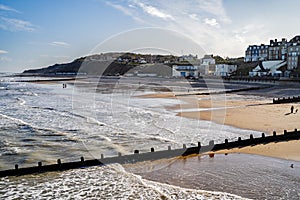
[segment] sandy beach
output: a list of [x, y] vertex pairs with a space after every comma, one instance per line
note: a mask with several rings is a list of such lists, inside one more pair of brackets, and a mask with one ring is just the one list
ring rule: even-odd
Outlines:
[[[156, 94], [148, 95], [149, 98], [177, 98], [186, 103], [168, 108], [180, 111], [177, 115], [184, 117], [201, 120], [209, 120], [219, 124], [222, 124], [244, 129], [259, 131], [263, 132], [269, 135], [274, 131], [282, 135], [284, 130], [291, 131], [298, 127], [299, 130], [300, 111], [300, 104], [296, 103], [292, 104], [272, 104], [272, 99], [260, 97], [250, 96], [246, 98], [234, 94], [220, 95], [214, 95], [210, 96], [200, 95], [176, 96], [170, 93], [164, 94]], [[300, 161], [300, 141], [289, 141], [249, 147], [221, 151], [216, 153], [241, 153], [254, 154], [292, 160]], [[293, 104], [294, 108], [294, 112], [292, 114], [290, 109]]]
[[[297, 128], [300, 117], [300, 112], [295, 113], [297, 109], [300, 109], [300, 104], [272, 104], [270, 100], [242, 100], [244, 101], [236, 100], [225, 100], [225, 103], [214, 104], [215, 100], [210, 99], [204, 100], [199, 100], [199, 104], [200, 108], [219, 108], [215, 110], [207, 110], [196, 112], [185, 112], [183, 107], [183, 111], [178, 114], [180, 116], [197, 119], [206, 120], [210, 120], [220, 124], [224, 124], [244, 129], [254, 130], [264, 132], [270, 135], [274, 130], [278, 133], [283, 133], [284, 130], [293, 130]], [[292, 105], [294, 105], [295, 109], [294, 113], [289, 112]]]

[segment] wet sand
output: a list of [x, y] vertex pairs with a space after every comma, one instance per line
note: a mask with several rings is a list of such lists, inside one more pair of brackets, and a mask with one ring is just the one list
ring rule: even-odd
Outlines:
[[[291, 113], [290, 110], [291, 104], [268, 104], [271, 102], [263, 101], [226, 101], [224, 110], [219, 106], [210, 107], [210, 100], [201, 100], [199, 105], [207, 105], [207, 108], [219, 108], [221, 109], [215, 110], [211, 110], [196, 112], [187, 112], [183, 111], [177, 115], [181, 116], [196, 119], [206, 120], [210, 120], [220, 124], [228, 125], [244, 129], [254, 130], [264, 132], [270, 134], [274, 131], [281, 133], [285, 130], [293, 130], [299, 126], [300, 112], [295, 113]], [[300, 104], [293, 104], [295, 109], [300, 109]]]
[[258, 145], [251, 147], [238, 148], [230, 150], [225, 150], [219, 151], [216, 153], [220, 154], [231, 153], [236, 153], [253, 154], [278, 158], [289, 160], [300, 161], [300, 141], [288, 141], [290, 142], [285, 142], [271, 143], [263, 145]]
[[[213, 159], [206, 156], [197, 156], [185, 158], [180, 158], [170, 161], [154, 161], [153, 165], [162, 167], [157, 169], [147, 170], [148, 163], [140, 163], [135, 165], [140, 165], [140, 169], [127, 167], [128, 170], [138, 174], [147, 179], [187, 188], [226, 192], [248, 198], [255, 199], [299, 199], [300, 195], [299, 188], [299, 182], [300, 162], [292, 161], [254, 155], [236, 154], [231, 154], [227, 155], [216, 155]], [[291, 163], [294, 163], [294, 168], [290, 168]]]
[[[167, 108], [178, 111], [178, 116], [201, 120], [208, 120], [219, 124], [223, 124], [243, 129], [260, 131], [270, 135], [274, 131], [282, 135], [284, 130], [292, 131], [296, 128], [300, 129], [300, 103], [288, 104], [272, 104], [272, 99], [252, 96], [246, 97], [232, 94], [228, 95], [216, 95], [208, 96], [202, 95], [198, 96], [194, 95], [183, 96], [178, 97], [170, 94], [159, 94], [157, 95], [154, 94], [147, 96], [153, 98], [178, 98], [185, 103]], [[218, 153], [242, 153], [262, 155], [267, 156], [291, 160], [295, 160], [300, 161], [300, 141], [291, 141], [287, 142], [272, 143], [265, 145], [260, 145], [217, 152]], [[290, 109], [293, 104], [294, 108], [294, 113], [291, 113]]]

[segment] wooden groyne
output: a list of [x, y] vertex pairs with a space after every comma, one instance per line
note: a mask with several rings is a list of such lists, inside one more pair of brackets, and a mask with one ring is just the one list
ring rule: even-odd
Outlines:
[[292, 97], [287, 97], [279, 98], [275, 99], [274, 97], [273, 101], [273, 104], [278, 104], [289, 103], [300, 102], [300, 96], [294, 96]]
[[224, 80], [229, 81], [235, 81], [248, 82], [252, 82], [269, 83], [274, 83], [280, 80], [280, 78], [278, 77], [247, 77], [249, 76], [245, 77], [234, 76], [232, 77], [223, 77]]
[[223, 94], [236, 93], [246, 91], [258, 90], [262, 89], [266, 89], [271, 87], [273, 86], [258, 86], [256, 87], [251, 87], [235, 89], [227, 90], [218, 91], [206, 92], [199, 92], [195, 93], [195, 92], [179, 94], [175, 94], [175, 96], [181, 96], [198, 95], [212, 95]]
[[46, 82], [54, 82], [69, 81], [74, 81], [78, 79], [79, 78], [74, 77], [76, 78], [73, 77], [71, 78], [61, 78], [45, 79], [39, 79], [23, 80], [16, 80], [13, 82], [27, 82], [31, 83]]
[[300, 139], [300, 131], [296, 130], [289, 132], [285, 130], [283, 134], [277, 135], [275, 130], [271, 136], [266, 136], [263, 132], [261, 136], [262, 137], [254, 138], [252, 133], [248, 139], [242, 139], [239, 136], [238, 140], [229, 142], [227, 138], [223, 143], [218, 144], [214, 144], [214, 141], [212, 141], [206, 146], [201, 146], [201, 143], [199, 141], [197, 146], [193, 147], [187, 147], [184, 143], [182, 148], [178, 149], [172, 149], [169, 145], [167, 150], [159, 151], [155, 151], [154, 148], [151, 148], [150, 152], [144, 153], [140, 153], [139, 150], [135, 150], [133, 154], [129, 155], [121, 155], [119, 152], [119, 155], [115, 157], [107, 157], [106, 159], [102, 153], [100, 159], [86, 160], [81, 156], [80, 161], [63, 163], [59, 158], [56, 164], [47, 165], [43, 165], [42, 162], [38, 162], [37, 166], [30, 167], [26, 168], [19, 168], [19, 165], [16, 164], [14, 169], [0, 171], [0, 177], [25, 175], [39, 173], [55, 171], [60, 171], [72, 169], [81, 168], [92, 166], [99, 166], [109, 164], [117, 163], [122, 164], [126, 164], [139, 162], [156, 160], [166, 158], [171, 158], [181, 156], [186, 156], [194, 154], [200, 154], [222, 150], [252, 146], [261, 144], [265, 144], [273, 142], [280, 142]]

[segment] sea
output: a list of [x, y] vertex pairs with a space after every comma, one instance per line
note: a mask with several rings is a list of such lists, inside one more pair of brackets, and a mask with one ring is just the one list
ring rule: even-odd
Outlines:
[[[87, 159], [99, 159], [102, 154], [107, 157], [130, 154], [136, 149], [143, 153], [153, 148], [157, 151], [167, 149], [169, 145], [173, 148], [181, 148], [184, 143], [189, 147], [200, 143], [206, 145], [212, 140], [217, 144], [227, 139], [231, 142], [239, 137], [248, 138], [251, 133], [258, 138], [262, 133], [249, 130], [244, 130], [207, 121], [183, 118], [177, 115], [179, 111], [185, 111], [185, 105], [198, 102], [200, 97], [192, 94], [210, 91], [217, 92], [213, 99], [219, 103], [229, 98], [220, 91], [243, 86], [227, 85], [220, 80], [205, 80], [203, 85], [194, 86], [189, 81], [182, 79], [115, 77], [92, 77], [88, 79], [79, 78], [74, 81], [64, 82], [43, 77], [17, 77], [0, 73], [0, 170], [13, 169], [16, 163], [21, 167], [35, 166], [39, 162], [46, 164], [53, 164], [60, 158], [62, 162], [79, 161], [81, 156]], [[113, 164], [66, 171], [4, 178], [0, 178], [0, 199], [248, 199], [300, 199], [300, 162], [253, 155], [230, 154], [226, 155], [217, 155], [213, 158], [203, 155], [185, 158], [162, 159], [157, 161], [123, 165]], [[179, 94], [177, 99], [166, 96], [161, 98], [150, 98], [146, 95], [167, 93]], [[262, 98], [239, 95], [230, 98]], [[37, 82], [27, 82], [23, 80], [37, 80]], [[290, 168], [291, 162], [296, 167]], [[63, 82], [68, 86], [63, 87]]]

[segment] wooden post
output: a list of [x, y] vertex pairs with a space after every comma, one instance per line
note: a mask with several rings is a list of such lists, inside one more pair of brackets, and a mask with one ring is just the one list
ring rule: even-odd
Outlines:
[[15, 164], [15, 170], [18, 170], [19, 169], [18, 164]]
[[198, 142], [198, 147], [201, 148], [201, 142]]
[[273, 131], [273, 135], [275, 138], [276, 134], [276, 131]]
[[61, 159], [57, 159], [57, 164], [60, 165], [61, 165]]
[[253, 140], [253, 136], [254, 135], [250, 134], [250, 140]]
[[134, 150], [134, 154], [139, 154], [139, 150]]
[[154, 152], [155, 151], [153, 147], [151, 148], [151, 152]]
[[240, 136], [239, 138], [238, 136], [238, 142], [241, 142], [242, 141]]
[[82, 163], [84, 163], [84, 157], [82, 157], [80, 158]]

